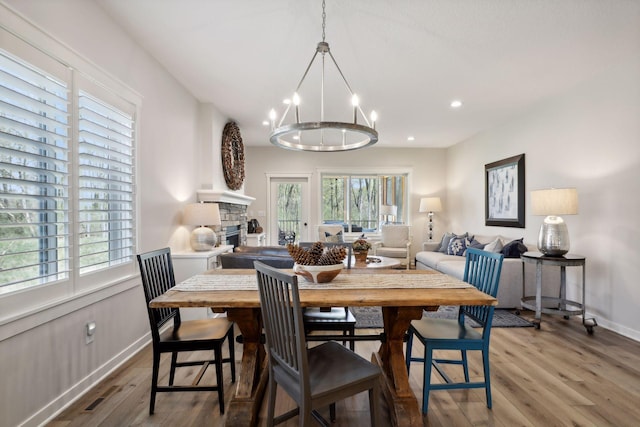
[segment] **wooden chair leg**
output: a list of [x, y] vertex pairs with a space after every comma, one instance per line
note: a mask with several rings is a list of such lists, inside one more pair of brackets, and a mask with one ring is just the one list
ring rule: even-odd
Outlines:
[[229, 355], [231, 374], [231, 378], [233, 384], [236, 379], [235, 353], [234, 338], [234, 327], [232, 326], [228, 334]]
[[156, 393], [157, 393], [157, 386], [159, 373], [160, 357], [160, 353], [153, 351], [153, 359], [152, 378], [150, 400], [149, 413], [150, 415], [154, 413]]
[[175, 377], [175, 373], [177, 361], [178, 353], [176, 352], [172, 352], [171, 361], [170, 372], [169, 381], [169, 385], [172, 386], [174, 382]]
[[215, 364], [217, 387], [218, 394], [220, 413], [224, 415], [224, 391], [223, 366], [222, 344], [220, 343], [214, 348], [215, 358]]

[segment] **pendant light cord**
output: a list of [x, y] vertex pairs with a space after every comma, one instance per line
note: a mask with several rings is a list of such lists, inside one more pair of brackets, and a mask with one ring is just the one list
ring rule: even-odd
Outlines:
[[322, 42], [325, 42], [325, 33], [326, 19], [325, 4], [325, 0], [323, 0], [322, 5]]

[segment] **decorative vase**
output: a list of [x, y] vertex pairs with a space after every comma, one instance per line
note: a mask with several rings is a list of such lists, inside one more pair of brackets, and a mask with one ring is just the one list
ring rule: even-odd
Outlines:
[[368, 251], [354, 251], [355, 260], [357, 265], [366, 265], [367, 255], [368, 257]]
[[342, 270], [344, 266], [343, 263], [332, 265], [302, 265], [295, 263], [293, 269], [295, 273], [304, 277], [306, 281], [316, 283], [327, 283], [332, 281]]

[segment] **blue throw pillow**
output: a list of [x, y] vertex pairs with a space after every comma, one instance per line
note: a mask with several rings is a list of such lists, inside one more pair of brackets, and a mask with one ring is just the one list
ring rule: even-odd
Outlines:
[[448, 254], [448, 249], [451, 239], [456, 238], [464, 238], [468, 237], [468, 233], [464, 233], [463, 235], [457, 235], [453, 233], [445, 233], [442, 238], [440, 245], [436, 251], [437, 252]]
[[325, 241], [331, 243], [344, 243], [344, 241], [342, 231], [340, 231], [334, 235], [330, 233], [325, 231]]
[[466, 243], [466, 247], [469, 248], [479, 249], [482, 250], [486, 245], [487, 244], [483, 244], [478, 241], [473, 237], [469, 238], [467, 238]]
[[450, 240], [447, 251], [448, 256], [449, 255], [463, 256], [466, 250], [467, 246], [466, 247], [467, 237], [455, 237]]
[[528, 248], [523, 243], [523, 238], [515, 240], [508, 243], [503, 247], [502, 252], [505, 258], [519, 258], [523, 253], [528, 251]]

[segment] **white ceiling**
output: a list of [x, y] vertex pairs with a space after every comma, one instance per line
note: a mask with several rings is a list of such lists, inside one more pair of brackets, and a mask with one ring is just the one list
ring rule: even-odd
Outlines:
[[[380, 147], [446, 147], [510, 120], [549, 98], [556, 96], [593, 77], [609, 66], [639, 53], [636, 49], [640, 35], [640, 0], [327, 0], [326, 39], [334, 56], [366, 112], [375, 109], [379, 116]], [[245, 145], [268, 145], [269, 128], [262, 125], [272, 107], [281, 108], [283, 99], [291, 96], [321, 39], [321, 0], [96, 0], [114, 19], [201, 102], [211, 103], [239, 124]], [[455, 111], [448, 106], [454, 98], [465, 104]], [[411, 134], [416, 141], [406, 141]]]

